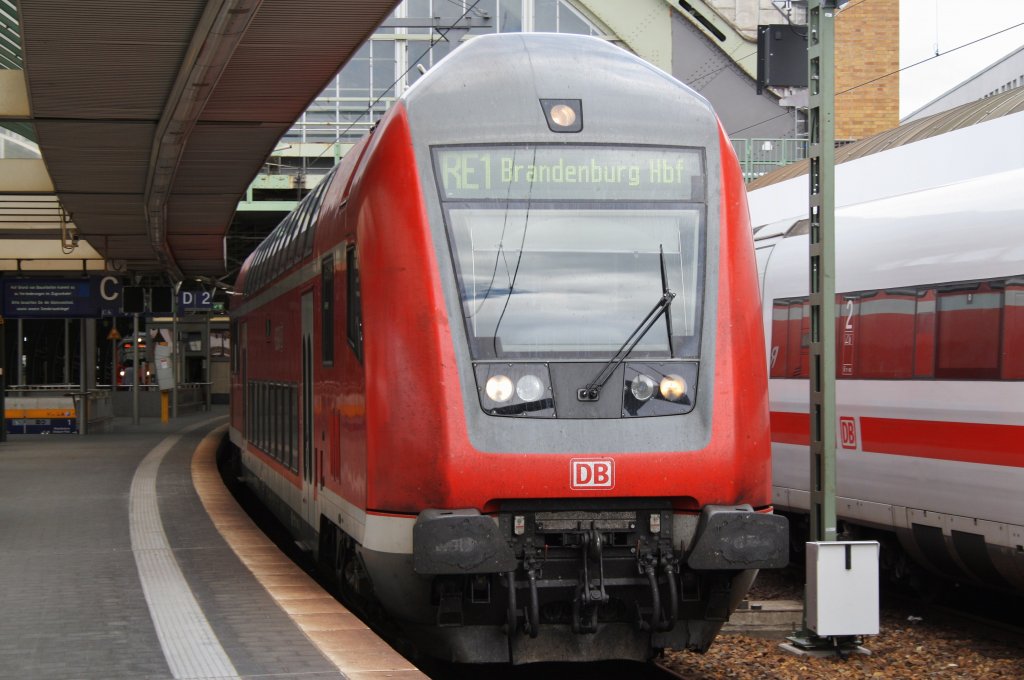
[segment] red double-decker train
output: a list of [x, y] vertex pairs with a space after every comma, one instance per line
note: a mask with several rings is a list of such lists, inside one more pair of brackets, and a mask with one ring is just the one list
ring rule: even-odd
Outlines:
[[619, 47], [585, 36], [517, 35], [480, 36], [458, 49], [418, 82], [246, 261], [237, 285], [245, 294], [231, 310], [238, 350], [234, 355], [231, 433], [246, 479], [352, 595], [377, 601], [429, 653], [457, 661], [521, 663], [542, 660], [647, 659], [664, 647], [706, 650], [760, 568], [784, 566], [788, 556], [787, 520], [772, 513], [766, 372], [754, 256], [742, 177], [731, 145], [706, 99]]

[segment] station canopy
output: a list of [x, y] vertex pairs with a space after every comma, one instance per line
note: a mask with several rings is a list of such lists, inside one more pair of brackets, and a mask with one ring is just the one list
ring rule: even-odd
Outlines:
[[[137, 273], [164, 273], [176, 279], [193, 275], [218, 276], [224, 274], [224, 239], [238, 202], [281, 136], [396, 5], [398, 0], [191, 0], [89, 3], [73, 0], [0, 0], [0, 124], [13, 134], [4, 135], [0, 157], [0, 271], [103, 269]], [[41, 155], [29, 151], [34, 141]]]

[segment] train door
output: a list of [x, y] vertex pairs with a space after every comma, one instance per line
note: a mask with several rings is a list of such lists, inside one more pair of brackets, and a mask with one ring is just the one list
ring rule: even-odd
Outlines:
[[315, 488], [316, 475], [313, 439], [314, 432], [313, 373], [313, 326], [314, 304], [312, 291], [303, 294], [301, 301], [301, 359], [302, 363], [301, 378], [302, 462], [302, 495], [303, 517], [315, 531], [319, 531], [319, 500]]

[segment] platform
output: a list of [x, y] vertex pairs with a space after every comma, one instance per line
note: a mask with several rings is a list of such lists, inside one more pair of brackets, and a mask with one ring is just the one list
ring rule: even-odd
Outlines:
[[0, 647], [0, 678], [279, 678], [425, 678], [276, 549], [238, 508], [216, 474], [214, 454], [226, 420], [226, 407], [211, 412], [182, 417], [166, 425], [151, 420], [134, 427], [128, 419], [117, 419], [112, 432], [84, 437], [61, 435], [12, 436], [0, 448]]

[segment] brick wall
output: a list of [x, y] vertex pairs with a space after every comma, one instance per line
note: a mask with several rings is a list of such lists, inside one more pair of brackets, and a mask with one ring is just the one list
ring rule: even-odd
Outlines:
[[[836, 139], [860, 139], [899, 125], [899, 73], [893, 73], [899, 69], [899, 0], [870, 0], [870, 2], [852, 2], [837, 15], [835, 24], [836, 44]], [[840, 94], [844, 91], [885, 75], [877, 81]]]

